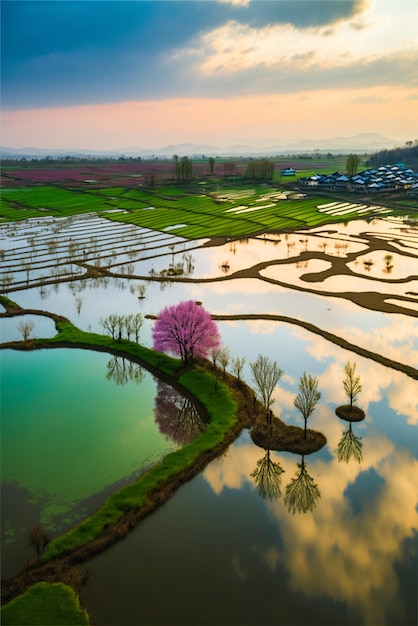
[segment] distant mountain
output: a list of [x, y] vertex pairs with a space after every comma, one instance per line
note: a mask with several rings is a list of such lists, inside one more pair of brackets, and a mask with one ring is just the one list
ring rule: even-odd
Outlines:
[[395, 147], [399, 145], [399, 142], [376, 133], [363, 133], [354, 136], [342, 137], [338, 137], [331, 139], [312, 139], [304, 140], [288, 145], [286, 149], [293, 150], [328, 150], [332, 151], [339, 150], [344, 151], [348, 150], [369, 151]]
[[373, 152], [381, 150], [394, 148], [404, 143], [383, 136], [377, 133], [363, 133], [353, 136], [345, 136], [327, 139], [300, 139], [293, 141], [267, 140], [263, 143], [254, 141], [236, 143], [226, 147], [212, 145], [189, 143], [173, 144], [153, 149], [138, 147], [131, 147], [118, 150], [60, 149], [41, 149], [34, 147], [27, 147], [19, 149], [6, 147], [0, 147], [0, 157], [4, 159], [11, 158], [44, 158], [48, 156], [53, 158], [69, 156], [84, 158], [93, 157], [91, 158], [108, 157], [119, 158], [120, 156], [133, 157], [141, 156], [145, 158], [156, 157], [172, 158], [176, 154], [180, 156], [230, 156], [234, 157], [243, 156], [269, 156], [285, 154], [290, 154], [324, 152]]

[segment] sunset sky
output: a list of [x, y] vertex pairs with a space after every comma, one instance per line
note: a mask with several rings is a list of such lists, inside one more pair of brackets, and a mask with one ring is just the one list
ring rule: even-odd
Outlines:
[[31, 146], [50, 149], [94, 149], [153, 148], [186, 142], [222, 146], [238, 144], [280, 145], [303, 138], [317, 139], [377, 132], [400, 143], [418, 138], [418, 0], [181, 0], [107, 0], [1, 0], [2, 146], [21, 148]]

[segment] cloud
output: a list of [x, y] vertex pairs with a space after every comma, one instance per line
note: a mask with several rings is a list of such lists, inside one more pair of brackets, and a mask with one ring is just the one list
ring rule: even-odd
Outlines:
[[417, 84], [415, 67], [418, 61], [418, 54], [398, 40], [391, 46], [383, 45], [376, 33], [369, 48], [364, 47], [363, 36], [360, 32], [358, 46], [353, 35], [349, 36], [349, 27], [341, 24], [331, 36], [329, 29], [313, 28], [301, 30], [290, 24], [269, 25], [261, 29], [235, 21], [229, 21], [218, 28], [203, 34], [200, 40], [200, 51], [196, 59], [197, 66], [207, 84], [225, 86], [223, 79], [225, 75], [231, 87], [236, 91], [239, 82], [243, 87], [251, 85], [251, 89], [268, 93], [275, 91], [288, 91], [335, 86], [350, 86], [392, 84]]
[[[344, 605], [357, 606], [367, 624], [387, 623], [388, 612], [393, 609], [393, 599], [399, 595], [400, 576], [394, 566], [403, 556], [405, 542], [414, 538], [418, 523], [415, 477], [418, 470], [418, 462], [404, 449], [398, 449], [385, 437], [375, 432], [363, 440], [363, 462], [339, 463], [334, 453], [327, 462], [313, 456], [306, 459], [308, 472], [317, 483], [322, 495], [314, 511], [305, 515], [289, 515], [282, 498], [266, 504], [270, 519], [276, 519], [280, 541], [260, 545], [254, 544], [250, 549], [271, 572], [284, 566], [292, 590], [309, 598], [329, 598]], [[255, 490], [255, 481], [250, 475], [264, 452], [252, 444], [235, 445], [226, 456], [211, 463], [202, 474], [217, 495], [225, 488], [240, 489], [249, 484]], [[298, 456], [271, 452], [273, 460], [280, 463], [285, 471], [282, 480], [282, 492], [295, 473]], [[330, 450], [335, 449], [344, 426], [334, 418], [334, 432], [327, 434]], [[356, 504], [350, 495], [354, 484], [368, 485], [366, 501], [362, 500], [358, 489]], [[375, 600], [375, 589], [386, 589], [378, 604]], [[395, 610], [402, 616], [403, 610], [401, 599]], [[372, 490], [370, 481], [372, 476], [379, 480]]]
[[372, 25], [369, 23], [367, 23], [361, 19], [359, 19], [349, 24], [349, 27], [357, 31], [360, 31], [370, 27]]
[[[2, 2], [2, 105], [5, 109], [150, 100], [177, 97], [232, 97], [262, 93], [288, 93], [346, 85], [351, 88], [363, 85], [390, 84], [413, 84], [417, 57], [413, 52], [414, 5], [407, 0], [408, 11], [397, 12], [385, 1], [382, 9], [373, 14], [370, 2], [357, 0], [312, 2], [308, 0], [273, 2], [255, 1], [245, 5], [228, 2], [98, 2]], [[363, 32], [367, 23], [367, 41]]]
[[238, 6], [245, 7], [249, 6], [250, 0], [217, 0], [219, 3], [230, 4], [234, 6]]
[[367, 94], [369, 95], [362, 96], [352, 100], [353, 104], [372, 104], [372, 105], [381, 103], [386, 101], [385, 97], [373, 94]]

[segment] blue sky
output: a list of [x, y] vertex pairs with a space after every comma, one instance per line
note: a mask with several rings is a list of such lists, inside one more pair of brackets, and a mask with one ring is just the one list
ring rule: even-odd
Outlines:
[[[99, 127], [108, 134], [109, 148], [127, 145], [154, 146], [183, 141], [206, 142], [240, 138], [261, 141], [269, 136], [272, 122], [297, 111], [285, 128], [277, 124], [276, 137], [351, 135], [360, 132], [379, 132], [399, 140], [418, 136], [418, 124], [412, 110], [418, 103], [418, 3], [414, 0], [401, 0], [397, 3], [386, 0], [182, 0], [86, 0], [2, 0], [1, 80], [2, 84], [2, 132], [10, 146], [35, 145], [55, 147], [64, 140], [69, 147], [106, 147]], [[42, 135], [38, 127], [48, 118], [51, 122]], [[189, 130], [183, 122], [181, 112], [189, 118]], [[68, 120], [67, 135], [62, 127], [64, 118]], [[251, 110], [261, 123], [251, 120]], [[93, 131], [87, 132], [96, 115]], [[226, 120], [219, 118], [223, 110]], [[125, 125], [119, 120], [125, 115]]]

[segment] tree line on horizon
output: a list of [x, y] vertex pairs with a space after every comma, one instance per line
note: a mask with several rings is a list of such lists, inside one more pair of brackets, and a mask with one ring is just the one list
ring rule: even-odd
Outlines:
[[405, 146], [392, 149], [385, 149], [371, 155], [368, 161], [369, 165], [373, 167], [377, 167], [391, 163], [403, 163], [409, 167], [414, 168], [418, 168], [418, 138], [413, 141], [411, 140], [406, 142]]

